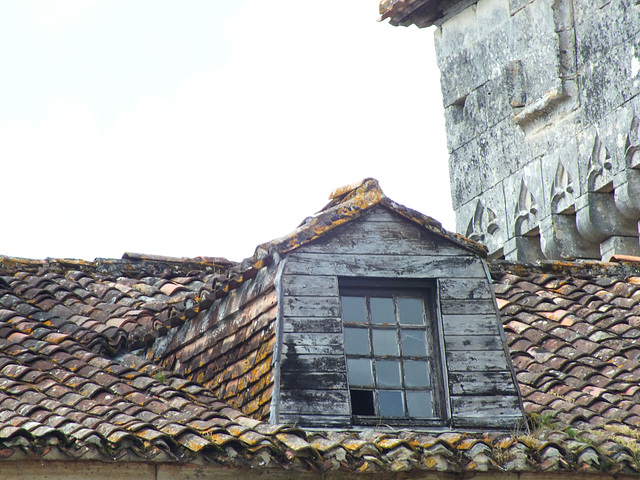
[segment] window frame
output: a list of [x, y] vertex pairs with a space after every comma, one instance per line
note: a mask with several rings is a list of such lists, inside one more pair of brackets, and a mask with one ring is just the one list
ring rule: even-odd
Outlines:
[[[379, 412], [379, 406], [376, 392], [380, 390], [401, 390], [403, 394], [403, 409], [406, 405], [406, 392], [417, 391], [430, 391], [432, 395], [433, 416], [428, 418], [406, 417], [390, 417], [382, 416], [377, 413], [373, 415], [361, 415], [353, 414], [352, 389], [347, 378], [349, 405], [352, 424], [364, 426], [376, 425], [413, 426], [443, 426], [449, 417], [447, 388], [448, 380], [446, 376], [442, 326], [438, 295], [438, 284], [437, 279], [362, 278], [358, 277], [338, 277], [340, 305], [340, 316], [344, 335], [345, 328], [361, 328], [371, 332], [374, 328], [379, 329], [394, 330], [400, 334], [402, 327], [425, 332], [427, 356], [403, 355], [400, 348], [398, 356], [385, 356], [399, 361], [419, 357], [428, 359], [430, 386], [423, 389], [407, 387], [401, 374], [402, 385], [399, 389], [380, 387], [376, 384], [374, 371], [374, 384], [372, 388], [352, 388], [359, 391], [373, 391], [374, 412]], [[369, 321], [366, 325], [348, 324], [343, 320], [342, 296], [384, 297], [401, 298], [403, 293], [410, 297], [421, 297], [425, 310], [425, 326], [403, 326], [397, 322], [392, 325], [377, 325]], [[370, 355], [347, 353], [345, 343], [345, 369], [348, 377], [348, 358], [369, 358], [375, 360], [385, 359], [384, 355], [377, 355], [372, 351]], [[371, 314], [368, 306], [366, 311]]]

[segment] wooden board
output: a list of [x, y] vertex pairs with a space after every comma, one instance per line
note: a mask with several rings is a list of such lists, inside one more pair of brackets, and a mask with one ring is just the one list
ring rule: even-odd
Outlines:
[[485, 335], [499, 335], [497, 320], [495, 314], [491, 315], [484, 315], [469, 314], [465, 315], [442, 315], [445, 338], [450, 335], [462, 335], [466, 336]]
[[448, 369], [451, 372], [469, 372], [494, 371], [498, 370], [509, 371], [504, 350], [492, 350], [490, 351], [461, 351], [447, 352], [446, 354]]
[[317, 253], [301, 253], [295, 252], [290, 254], [285, 273], [290, 274], [304, 274], [392, 278], [429, 278], [452, 277], [479, 277], [485, 274], [480, 260], [472, 256], [457, 256], [417, 255], [413, 256], [399, 255], [358, 255], [335, 253], [328, 255]]
[[283, 321], [283, 332], [312, 333], [342, 333], [342, 319], [338, 317], [285, 317]]
[[282, 291], [285, 296], [335, 296], [339, 294], [338, 285], [338, 280], [336, 276], [302, 275], [284, 275], [282, 279]]
[[450, 372], [449, 376], [450, 390], [453, 395], [461, 396], [462, 395], [494, 395], [498, 396], [506, 394], [516, 395], [516, 389], [510, 372], [502, 371], [487, 371], [483, 372]]
[[503, 348], [502, 342], [499, 336], [495, 335], [449, 335], [445, 336], [445, 345], [447, 351], [464, 351], [491, 350], [495, 350]]
[[349, 395], [347, 390], [318, 390], [300, 389], [298, 390], [285, 390], [281, 391], [280, 402], [280, 412], [285, 413], [339, 415], [349, 415]]

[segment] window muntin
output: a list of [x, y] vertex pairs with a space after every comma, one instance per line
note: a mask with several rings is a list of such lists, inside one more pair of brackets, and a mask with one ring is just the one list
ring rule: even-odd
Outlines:
[[353, 418], [356, 423], [370, 423], [382, 418], [393, 423], [418, 420], [428, 423], [440, 420], [440, 406], [441, 378], [437, 332], [434, 313], [434, 290], [432, 282], [405, 282], [389, 281], [387, 287], [383, 281], [353, 283], [347, 279], [340, 284], [348, 378]]

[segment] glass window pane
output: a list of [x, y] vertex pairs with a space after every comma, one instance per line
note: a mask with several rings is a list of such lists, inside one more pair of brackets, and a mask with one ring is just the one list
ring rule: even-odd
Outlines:
[[429, 371], [429, 366], [427, 361], [416, 361], [406, 360], [403, 362], [404, 366], [404, 371], [405, 387], [426, 387], [430, 386]]
[[372, 323], [377, 324], [395, 325], [395, 321], [393, 299], [391, 298], [377, 298], [373, 297], [369, 299], [370, 305]]
[[342, 318], [345, 323], [367, 323], [365, 297], [357, 297], [341, 296], [342, 312]]
[[350, 386], [374, 386], [373, 377], [370, 359], [347, 359], [348, 380]]
[[401, 388], [402, 386], [401, 382], [400, 367], [399, 361], [387, 360], [379, 360], [375, 363], [377, 386], [386, 387], [392, 387]]
[[369, 341], [368, 328], [347, 328], [346, 326], [344, 330], [345, 334], [345, 350], [347, 354], [360, 355], [370, 355], [371, 351]]
[[404, 356], [427, 356], [427, 351], [425, 334], [425, 330], [414, 330], [402, 329], [401, 331], [402, 351]]
[[408, 416], [415, 418], [429, 418], [434, 416], [431, 392], [411, 392], [406, 392], [407, 400]]
[[396, 330], [388, 330], [374, 329], [372, 332], [374, 355], [399, 355], [399, 351]]
[[422, 299], [412, 298], [398, 298], [398, 310], [399, 320], [401, 324], [414, 325], [424, 325], [424, 311]]
[[402, 393], [401, 391], [385, 390], [378, 391], [380, 417], [404, 417], [404, 413]]

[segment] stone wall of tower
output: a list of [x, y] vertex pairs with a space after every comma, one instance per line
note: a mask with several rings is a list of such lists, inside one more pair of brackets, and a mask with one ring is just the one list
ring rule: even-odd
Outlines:
[[442, 83], [448, 141], [453, 205], [456, 212], [458, 232], [487, 244], [493, 256], [516, 260], [592, 258], [608, 259], [613, 253], [640, 255], [638, 236], [640, 206], [640, 0], [481, 0], [439, 25], [435, 38]]

